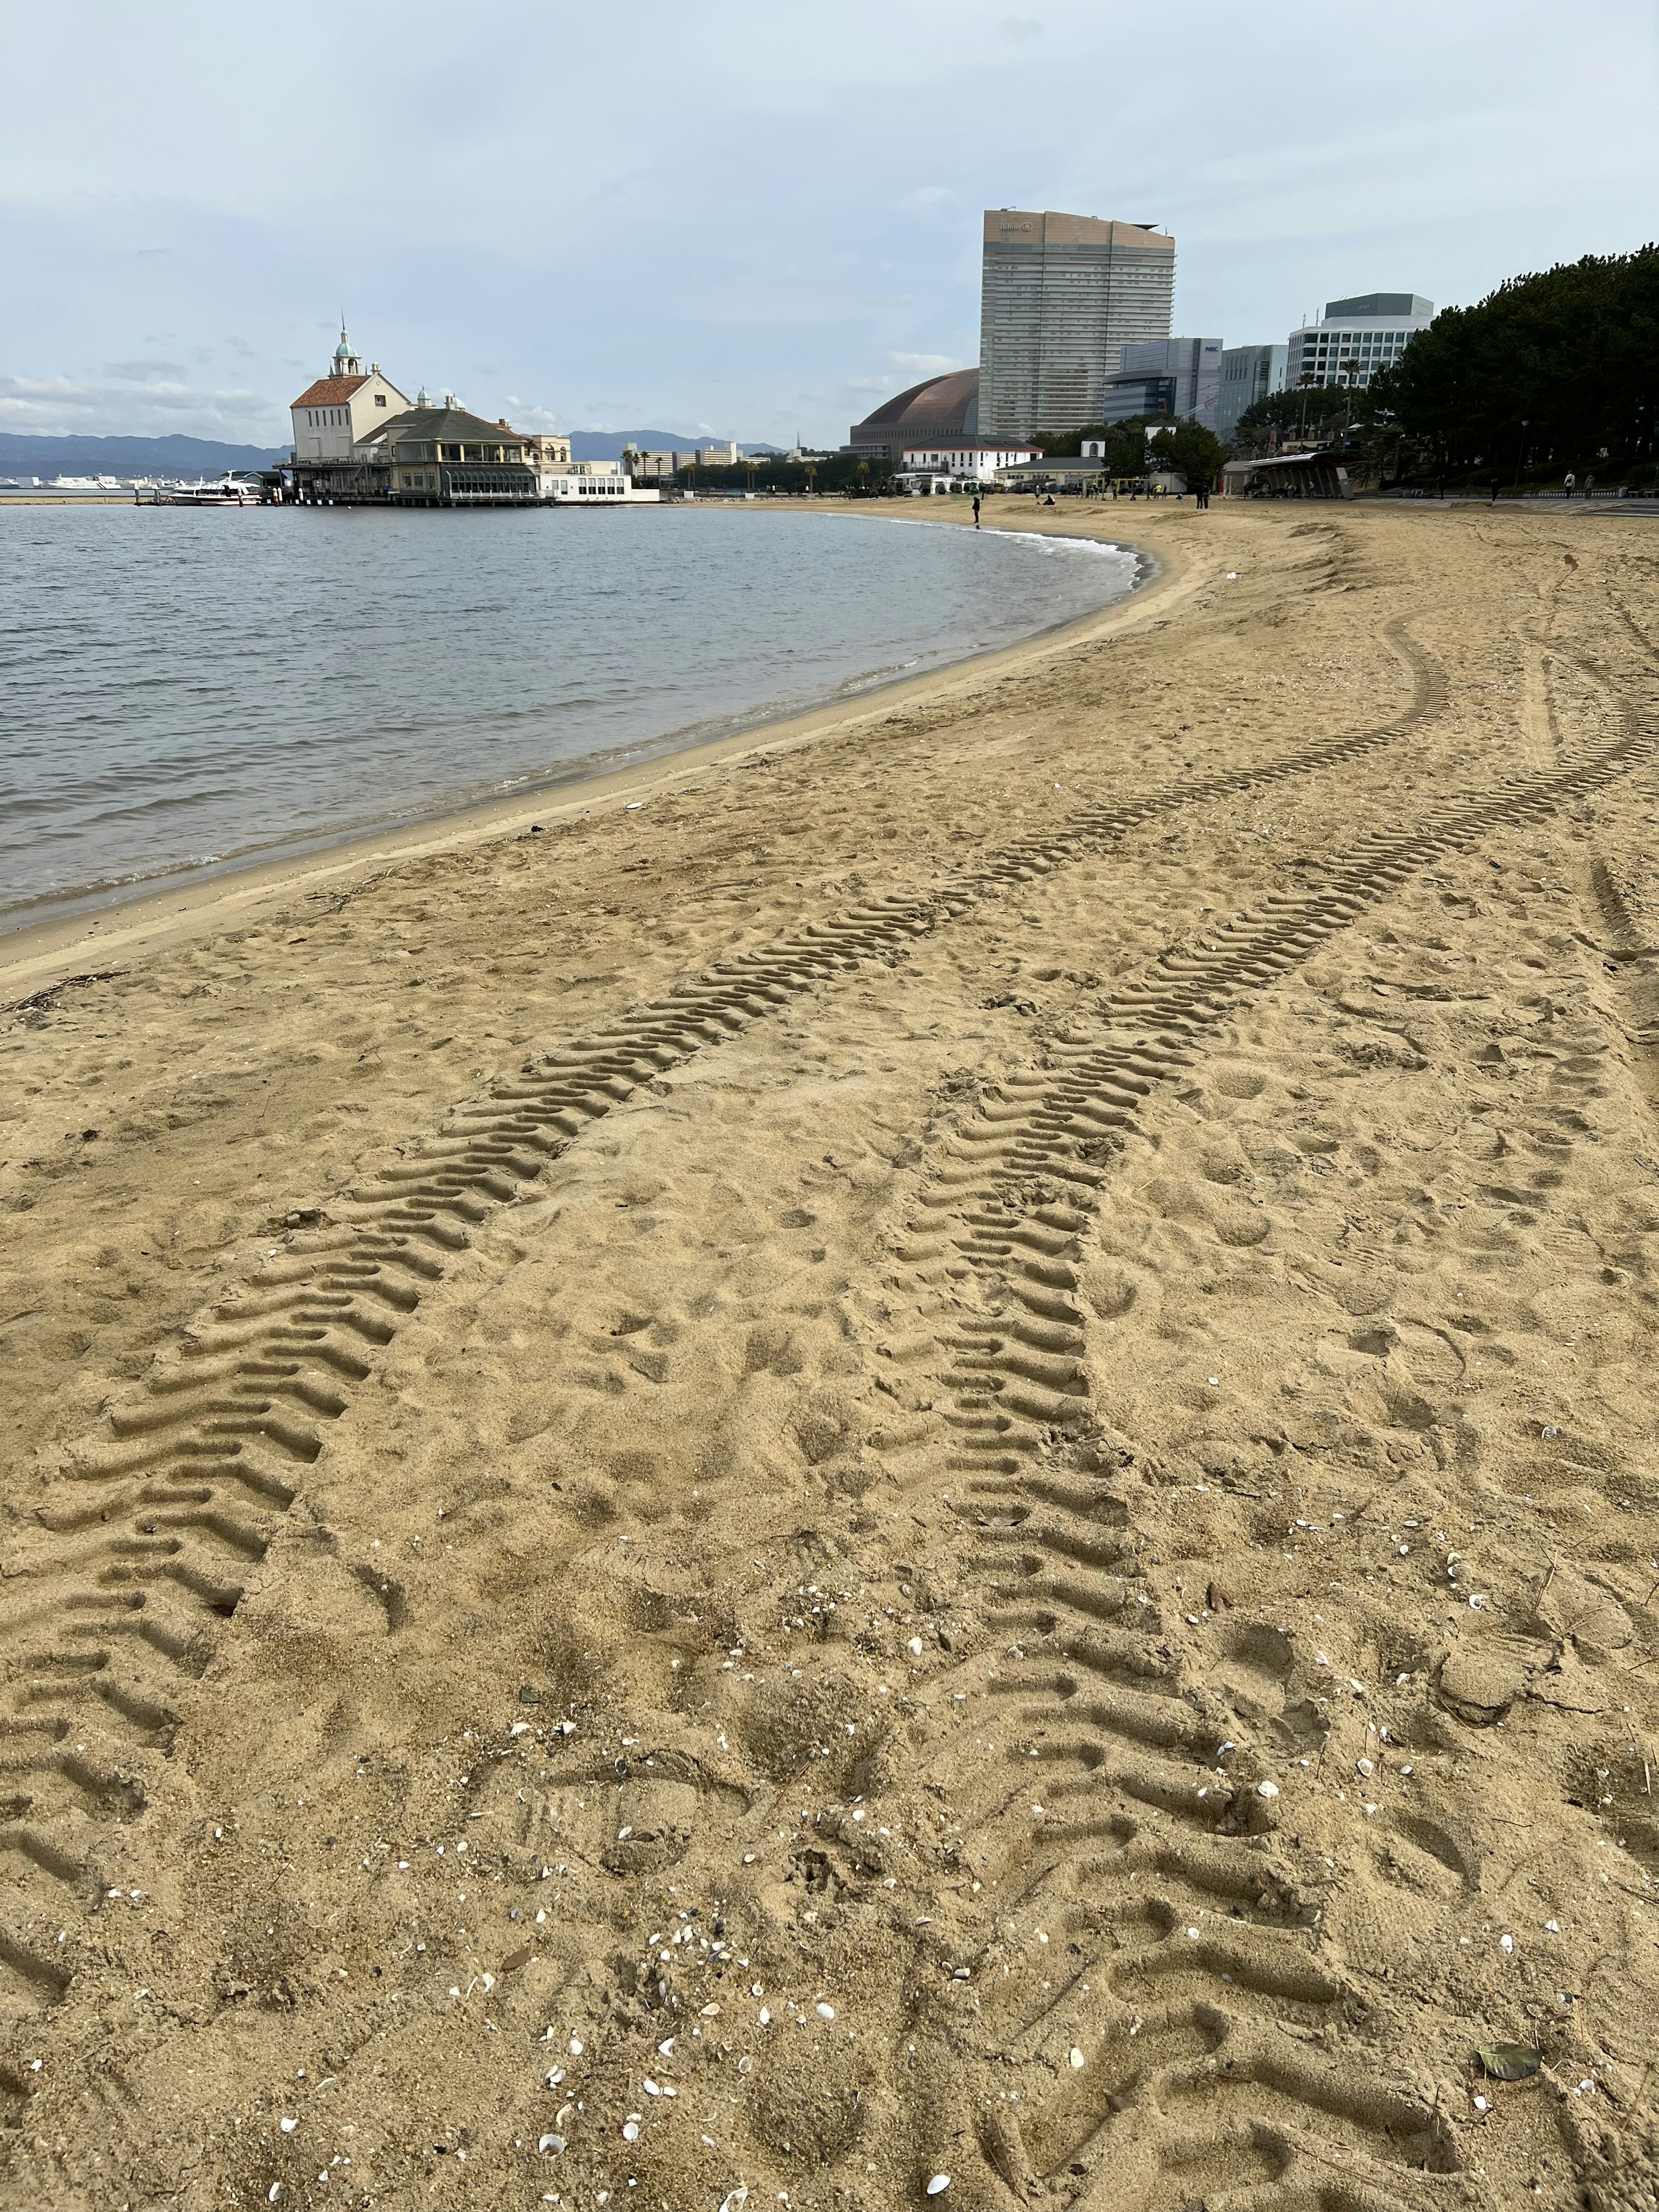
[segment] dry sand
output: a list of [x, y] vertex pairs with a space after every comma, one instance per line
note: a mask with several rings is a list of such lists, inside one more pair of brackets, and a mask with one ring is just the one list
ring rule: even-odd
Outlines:
[[[0, 1021], [5, 1772], [0, 1988], [10, 2207], [896, 2209], [1069, 2206], [1088, 2212], [1430, 2212], [1430, 2207], [1654, 2206], [1659, 2100], [1659, 1499], [1654, 1368], [1659, 1012], [1659, 538], [1620, 517], [1224, 507], [1043, 514], [1043, 527], [1132, 529], [1163, 575], [1085, 630], [714, 759], [659, 764], [641, 810], [589, 794], [516, 829], [288, 878], [98, 953], [11, 946]], [[1504, 2044], [1542, 2061], [1524, 2081], [1485, 2078], [1473, 2054]]]

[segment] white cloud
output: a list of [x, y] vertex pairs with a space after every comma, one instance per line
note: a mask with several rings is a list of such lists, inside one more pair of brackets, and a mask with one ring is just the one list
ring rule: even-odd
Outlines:
[[119, 362], [104, 362], [101, 374], [106, 378], [125, 382], [153, 383], [161, 379], [181, 380], [188, 374], [181, 364], [162, 360], [138, 360]]
[[0, 374], [0, 429], [51, 435], [158, 435], [181, 434], [274, 447], [284, 441], [290, 428], [285, 409], [254, 392], [209, 390], [172, 379], [127, 379], [122, 373], [141, 367], [154, 369], [167, 364], [112, 364], [121, 384]]
[[[1331, 10], [1326, 0], [1194, 0], [1173, 42], [1164, 17], [1080, 0], [843, 0], [830, 39], [814, 12], [716, 0], [695, 18], [664, 0], [585, 11], [496, 0], [470, 14], [434, 0], [401, 0], [391, 46], [385, 10], [288, 0], [282, 13], [188, 0], [148, 10], [112, 0], [72, 0], [67, 8], [14, 10], [5, 58], [18, 82], [76, 83], [73, 100], [16, 105], [0, 138], [8, 420], [130, 430], [163, 425], [279, 441], [289, 399], [331, 351], [343, 295], [353, 337], [404, 390], [460, 375], [487, 417], [508, 410], [506, 392], [602, 390], [589, 417], [631, 427], [707, 419], [739, 437], [777, 419], [817, 440], [845, 434], [825, 398], [879, 390], [866, 369], [890, 363], [890, 392], [975, 354], [981, 209], [1012, 204], [1168, 222], [1180, 248], [1176, 328], [1238, 340], [1281, 337], [1309, 305], [1376, 285], [1467, 302], [1514, 272], [1641, 244], [1655, 204], [1652, 144], [1585, 89], [1653, 82], [1653, 0], [1456, 0]], [[308, 73], [304, 102], [244, 101], [234, 134], [155, 129], [155, 115], [210, 112], [227, 85], [257, 82], [276, 50]], [[1217, 85], [1261, 82], [1264, 54], [1319, 53], [1318, 118], [1294, 99], [1218, 99]], [[665, 97], [632, 103], [582, 89], [612, 82], [619, 45], [663, 76]], [[482, 36], [514, 61], [484, 106], [457, 95]], [[371, 255], [339, 210], [417, 208], [417, 223], [374, 222]], [[109, 362], [112, 370], [53, 386], [26, 368]], [[983, 78], [994, 114], [972, 112]]]

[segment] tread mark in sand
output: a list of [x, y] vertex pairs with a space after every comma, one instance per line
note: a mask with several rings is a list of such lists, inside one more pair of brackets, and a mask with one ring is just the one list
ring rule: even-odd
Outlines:
[[1021, 1829], [1006, 1863], [1000, 1916], [1037, 1907], [1081, 1954], [1034, 2014], [1020, 2009], [988, 1974], [976, 2036], [1006, 2087], [999, 2100], [963, 2098], [940, 2130], [983, 2154], [976, 2184], [990, 2203], [1050, 2199], [1098, 2212], [1159, 2212], [1200, 2199], [1218, 2212], [1273, 2206], [1395, 2212], [1468, 2199], [1455, 2145], [1432, 2106], [1381, 2084], [1369, 2087], [1328, 2049], [1336, 2030], [1364, 2015], [1364, 1995], [1319, 1956], [1320, 1903], [1274, 1842], [1278, 1790], [1267, 1770], [1298, 1729], [1318, 1748], [1316, 1708], [1289, 1705], [1293, 1654], [1278, 1632], [1256, 1623], [1223, 1632], [1231, 1666], [1250, 1680], [1256, 1729], [1159, 1649], [1160, 1613], [1139, 1582], [1134, 1491], [1094, 1441], [1076, 1271], [1108, 1172], [1103, 1156], [1156, 1085], [1193, 1066], [1208, 1032], [1246, 994], [1272, 984], [1426, 861], [1496, 827], [1536, 820], [1612, 781], [1659, 751], [1627, 721], [1619, 742], [1478, 802], [1444, 805], [1413, 830], [1366, 838], [1320, 890], [1238, 917], [1201, 952], [1170, 955], [1113, 996], [1101, 1029], [1054, 1038], [1042, 1066], [988, 1091], [919, 1194], [897, 1257], [916, 1269], [920, 1290], [977, 1277], [986, 1310], [943, 1320], [935, 1414], [891, 1437], [884, 1458], [922, 1451], [952, 1476], [954, 1509], [979, 1530], [979, 1560], [1017, 1660], [992, 1683], [1026, 1788], [1010, 1802]]
[[[0, 2024], [60, 2000], [72, 1978], [74, 1953], [60, 1936], [78, 1901], [81, 1941], [106, 1892], [99, 1839], [144, 1809], [143, 1761], [171, 1742], [181, 1687], [204, 1674], [250, 1568], [262, 1559], [335, 1420], [473, 1228], [533, 1182], [544, 1165], [643, 1084], [871, 957], [887, 958], [1002, 891], [1109, 846], [1158, 814], [1348, 763], [1401, 741], [1438, 714], [1448, 696], [1443, 674], [1396, 621], [1385, 634], [1413, 676], [1410, 702], [1376, 726], [1293, 755], [1074, 813], [1067, 825], [966, 861], [929, 891], [880, 896], [714, 965], [599, 1034], [535, 1059], [453, 1112], [447, 1127], [331, 1202], [323, 1227], [295, 1232], [270, 1263], [193, 1319], [157, 1361], [137, 1401], [113, 1409], [103, 1427], [60, 1455], [33, 1526], [8, 1549], [13, 1604], [0, 1634], [5, 1674], [0, 1735], [5, 1786], [0, 1819]], [[398, 1588], [365, 1565], [358, 1577], [399, 1626]]]

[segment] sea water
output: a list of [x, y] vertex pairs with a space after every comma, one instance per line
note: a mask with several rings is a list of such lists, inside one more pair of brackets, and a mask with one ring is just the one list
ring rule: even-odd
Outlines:
[[844, 507], [775, 511], [755, 505], [641, 507], [611, 512], [17, 507], [0, 510], [0, 930], [17, 927], [483, 802], [550, 790], [996, 647], [1094, 611], [1133, 587], [1137, 556], [1115, 545], [867, 516]]

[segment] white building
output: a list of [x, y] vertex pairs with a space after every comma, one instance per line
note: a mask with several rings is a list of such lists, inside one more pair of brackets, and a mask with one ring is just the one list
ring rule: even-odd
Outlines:
[[975, 441], [959, 445], [944, 443], [902, 449], [900, 457], [902, 471], [987, 483], [994, 483], [997, 469], [1037, 459], [1039, 451], [1036, 447]]
[[329, 374], [312, 384], [292, 404], [290, 411], [295, 457], [301, 461], [350, 461], [355, 445], [392, 415], [408, 410], [411, 402], [383, 376], [377, 363], [370, 363], [368, 372], [352, 350], [343, 326]]
[[526, 434], [523, 441], [526, 460], [541, 472], [556, 470], [568, 470], [571, 465], [571, 445], [569, 437], [561, 434], [543, 433]]
[[1224, 349], [1221, 357], [1221, 372], [1213, 428], [1217, 436], [1224, 441], [1232, 436], [1244, 411], [1260, 400], [1285, 388], [1288, 349], [1285, 344], [1259, 344]]
[[1328, 302], [1322, 322], [1303, 326], [1289, 334], [1285, 385], [1294, 390], [1306, 380], [1315, 385], [1367, 386], [1376, 373], [1396, 363], [1413, 338], [1433, 320], [1433, 302], [1416, 295], [1376, 293]]
[[661, 494], [658, 489], [638, 489], [616, 463], [609, 464], [576, 464], [568, 471], [539, 473], [538, 481], [540, 498], [546, 501], [598, 506], [660, 502]]

